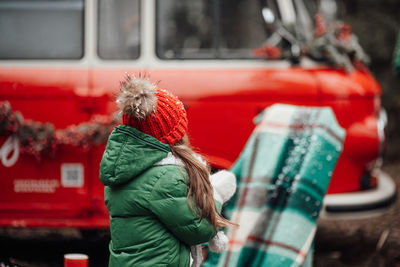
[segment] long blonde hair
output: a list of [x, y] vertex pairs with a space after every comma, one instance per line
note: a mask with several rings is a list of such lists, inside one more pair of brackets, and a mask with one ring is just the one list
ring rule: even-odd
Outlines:
[[[232, 223], [228, 220], [222, 217], [222, 216], [218, 211], [214, 202], [212, 185], [211, 185], [209, 177], [209, 167], [201, 162], [195, 157], [195, 153], [192, 149], [186, 134], [180, 141], [173, 146], [171, 146], [171, 151], [173, 155], [182, 160], [189, 177], [188, 203], [193, 212], [194, 212], [201, 218], [206, 217], [216, 230], [220, 227], [225, 227]], [[192, 198], [197, 208], [196, 212], [192, 206]]]

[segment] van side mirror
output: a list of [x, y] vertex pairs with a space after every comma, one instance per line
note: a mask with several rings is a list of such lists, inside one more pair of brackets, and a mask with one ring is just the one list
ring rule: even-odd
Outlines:
[[267, 7], [263, 7], [265, 8], [262, 8], [262, 14], [264, 21], [267, 25], [273, 25], [275, 21], [275, 16], [271, 9]]

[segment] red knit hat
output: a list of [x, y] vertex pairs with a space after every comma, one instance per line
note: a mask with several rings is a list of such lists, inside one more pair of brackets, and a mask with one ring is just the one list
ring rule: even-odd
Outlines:
[[173, 145], [180, 140], [186, 133], [188, 124], [186, 112], [183, 103], [175, 96], [166, 90], [157, 88], [156, 84], [150, 82], [148, 77], [138, 76], [140, 77], [131, 76], [127, 74], [126, 79], [121, 83], [120, 92], [117, 102], [123, 114], [123, 124], [131, 126], [142, 132], [150, 135], [156, 138], [161, 142], [166, 144]]

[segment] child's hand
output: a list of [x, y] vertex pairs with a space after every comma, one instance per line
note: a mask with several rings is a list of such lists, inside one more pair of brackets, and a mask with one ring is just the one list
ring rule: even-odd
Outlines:
[[231, 172], [223, 170], [222, 170], [210, 176], [210, 181], [214, 191], [214, 197], [216, 200], [221, 202], [222, 204], [229, 200], [232, 197], [236, 190], [236, 179], [235, 175]]

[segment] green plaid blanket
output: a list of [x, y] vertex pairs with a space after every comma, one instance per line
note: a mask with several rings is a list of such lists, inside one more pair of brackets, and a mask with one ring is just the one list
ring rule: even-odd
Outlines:
[[316, 228], [316, 223], [329, 182], [337, 160], [342, 150], [345, 132], [338, 124], [331, 109], [317, 107], [313, 108], [276, 104], [265, 110], [257, 119], [258, 124], [249, 139], [239, 158], [231, 169], [237, 176], [238, 190], [225, 208], [224, 212], [226, 217], [240, 226], [227, 228], [227, 234], [230, 240], [228, 251], [219, 255], [211, 253], [207, 261], [202, 266], [241, 266], [245, 267], [256, 266], [312, 266], [312, 246]]

